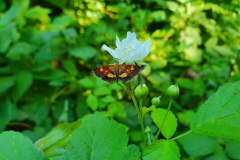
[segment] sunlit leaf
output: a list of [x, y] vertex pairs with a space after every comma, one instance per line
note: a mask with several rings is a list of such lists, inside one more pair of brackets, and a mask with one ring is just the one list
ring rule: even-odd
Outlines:
[[160, 140], [151, 145], [146, 148], [143, 153], [143, 160], [176, 160], [180, 160], [180, 154], [179, 149], [176, 143], [176, 142], [169, 140]]
[[99, 113], [95, 113], [97, 114], [87, 116], [83, 119], [80, 127], [74, 132], [70, 141], [67, 147], [67, 151], [64, 157], [64, 159], [78, 160], [99, 159], [111, 160], [114, 159], [127, 159], [140, 160], [140, 155], [139, 151], [136, 146], [127, 147], [128, 141], [128, 137], [125, 128], [121, 125], [112, 120], [109, 120], [103, 116]]
[[86, 99], [87, 103], [93, 111], [96, 111], [98, 106], [98, 100], [96, 96], [91, 94], [89, 96], [88, 94], [87, 101]]
[[18, 159], [19, 160], [34, 160], [32, 159], [39, 160], [46, 160], [43, 155], [32, 143], [29, 139], [18, 132], [8, 131], [7, 131], [0, 134], [0, 147], [1, 145], [0, 152], [0, 157], [1, 159], [12, 160]]
[[209, 97], [209, 98], [205, 103], [201, 105], [197, 114], [191, 123], [191, 128], [194, 132], [211, 136], [215, 136], [233, 139], [240, 140], [240, 100], [239, 102], [240, 96], [240, 81], [238, 81], [234, 83], [230, 83], [226, 84], [219, 88], [217, 92]]
[[81, 121], [76, 121], [74, 122], [61, 124], [54, 128], [45, 136], [37, 141], [35, 144], [38, 149], [42, 150], [47, 157], [56, 157], [60, 156], [60, 158], [65, 151], [65, 148], [68, 143], [69, 139], [70, 138], [73, 131], [80, 126]]
[[[167, 111], [166, 109], [158, 108], [152, 111], [151, 116], [154, 122], [158, 127], [159, 128], [161, 129], [161, 133], [162, 133], [164, 137], [168, 139], [172, 137], [176, 130], [177, 126], [177, 120], [175, 116], [171, 111]], [[167, 113], [167, 117], [165, 118], [164, 125], [163, 122], [164, 118]]]

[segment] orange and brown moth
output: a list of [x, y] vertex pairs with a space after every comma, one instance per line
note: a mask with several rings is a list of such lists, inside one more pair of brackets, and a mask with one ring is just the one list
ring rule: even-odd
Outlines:
[[116, 63], [116, 64], [105, 66], [100, 66], [93, 69], [93, 73], [97, 76], [104, 80], [105, 81], [109, 82], [121, 80], [121, 81], [126, 82], [130, 80], [135, 76], [141, 71], [144, 69], [145, 65], [132, 65], [120, 64]]

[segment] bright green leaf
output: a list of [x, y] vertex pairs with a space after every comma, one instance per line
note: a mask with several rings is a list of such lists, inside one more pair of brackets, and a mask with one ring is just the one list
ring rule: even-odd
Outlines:
[[[151, 116], [154, 122], [158, 127], [159, 128], [161, 129], [161, 132], [164, 137], [168, 139], [172, 137], [174, 134], [176, 130], [177, 126], [177, 120], [175, 116], [171, 111], [167, 111], [166, 109], [158, 108], [152, 111]], [[164, 124], [162, 125], [164, 118], [166, 114], [167, 113], [168, 113], [166, 118]]]
[[89, 89], [89, 88], [93, 88], [95, 85], [95, 84], [92, 78], [88, 77], [83, 77], [85, 78], [80, 79], [78, 82], [80, 86], [81, 87]]
[[125, 159], [140, 160], [140, 153], [136, 147], [127, 147], [128, 141], [127, 130], [126, 132], [125, 127], [112, 120], [109, 120], [105, 117], [99, 113], [95, 113], [97, 114], [85, 116], [82, 120], [81, 126], [74, 132], [70, 141], [67, 147], [67, 151], [64, 157], [64, 160], [80, 160], [99, 159], [110, 160], [121, 159]]
[[180, 160], [180, 154], [179, 149], [177, 145], [174, 141], [168, 140], [160, 140], [151, 145], [146, 148], [143, 153], [143, 160]]
[[210, 97], [205, 103], [201, 105], [197, 114], [191, 123], [191, 128], [194, 132], [207, 135], [212, 136], [227, 138], [233, 139], [240, 140], [240, 99], [240, 81], [238, 81], [234, 83], [230, 83], [226, 84], [219, 88], [217, 92], [211, 96]]
[[156, 22], [159, 22], [165, 20], [167, 16], [166, 17], [166, 12], [163, 10], [159, 10], [151, 12], [150, 17], [152, 19]]
[[115, 97], [111, 96], [112, 95], [107, 95], [108, 96], [104, 96], [102, 99], [101, 97], [101, 100], [106, 103], [110, 103], [116, 101]]
[[44, 160], [47, 158], [44, 158], [43, 154], [39, 151], [37, 149], [28, 138], [17, 132], [9, 131], [7, 131], [0, 134], [0, 147], [1, 145], [0, 152], [0, 159], [5, 160]]
[[111, 94], [111, 90], [107, 87], [103, 87], [99, 88], [100, 87], [94, 89], [94, 93], [96, 96], [100, 96], [107, 95]]
[[26, 12], [25, 16], [30, 19], [37, 19], [42, 21], [43, 22], [48, 22], [49, 20], [49, 16], [47, 15], [51, 13], [51, 10], [47, 8], [45, 8], [38, 6], [36, 6], [30, 9]]
[[86, 99], [87, 103], [93, 111], [96, 111], [98, 107], [98, 100], [96, 96], [91, 94], [89, 96], [88, 94], [87, 101]]
[[221, 55], [226, 56], [231, 56], [235, 55], [234, 51], [232, 51], [230, 47], [225, 45], [226, 46], [215, 46], [213, 49]]
[[69, 139], [70, 138], [73, 131], [80, 126], [81, 121], [74, 121], [76, 122], [69, 123], [65, 123], [61, 124], [54, 128], [45, 136], [36, 142], [35, 144], [38, 149], [42, 150], [47, 157], [51, 157], [62, 156], [63, 152], [65, 152], [65, 148], [68, 143]]
[[206, 136], [193, 133], [191, 133], [179, 139], [179, 143], [182, 145], [187, 154], [194, 157], [199, 156], [204, 156], [209, 154], [215, 151], [217, 144], [217, 142], [213, 139], [209, 137]]
[[147, 114], [148, 112], [153, 111], [156, 107], [157, 106], [153, 105], [149, 107], [144, 107], [142, 108], [142, 112], [143, 116]]

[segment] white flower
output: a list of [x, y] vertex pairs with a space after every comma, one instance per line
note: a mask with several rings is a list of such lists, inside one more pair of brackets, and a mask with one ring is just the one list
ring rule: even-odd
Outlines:
[[149, 38], [146, 42], [142, 43], [136, 39], [136, 34], [131, 32], [127, 32], [127, 38], [126, 38], [121, 41], [120, 41], [118, 37], [116, 35], [116, 45], [118, 47], [114, 50], [108, 47], [104, 44], [102, 47], [102, 49], [108, 51], [114, 58], [118, 60], [120, 64], [125, 63], [132, 63], [140, 61], [149, 54], [151, 42]]

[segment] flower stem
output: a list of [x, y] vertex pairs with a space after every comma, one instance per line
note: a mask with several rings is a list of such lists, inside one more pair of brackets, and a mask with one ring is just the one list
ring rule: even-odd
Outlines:
[[171, 139], [169, 140], [175, 140], [187, 135], [193, 132], [191, 131], [193, 130], [190, 130], [182, 134]]
[[130, 92], [129, 92], [131, 97], [136, 111], [138, 115], [138, 118], [140, 118], [139, 115], [139, 109], [136, 98], [134, 94], [134, 87], [132, 82], [130, 82]]
[[169, 105], [168, 103], [167, 111], [164, 116], [162, 123], [157, 133], [155, 139], [156, 137], [156, 141], [163, 127], [166, 120], [168, 114], [171, 108], [173, 102], [173, 98], [170, 98]]
[[144, 118], [142, 112], [142, 105], [143, 101], [141, 98], [139, 101], [139, 115], [140, 119], [139, 119], [141, 127], [143, 139], [144, 140], [144, 144], [146, 144], [145, 130], [144, 123]]
[[139, 100], [139, 107], [136, 99], [136, 98], [134, 94], [134, 86], [132, 82], [130, 82], [130, 95], [132, 99], [135, 109], [137, 113], [138, 117], [141, 127], [142, 135], [144, 143], [145, 145], [146, 143], [146, 138], [145, 136], [144, 125], [142, 111], [142, 99]]

